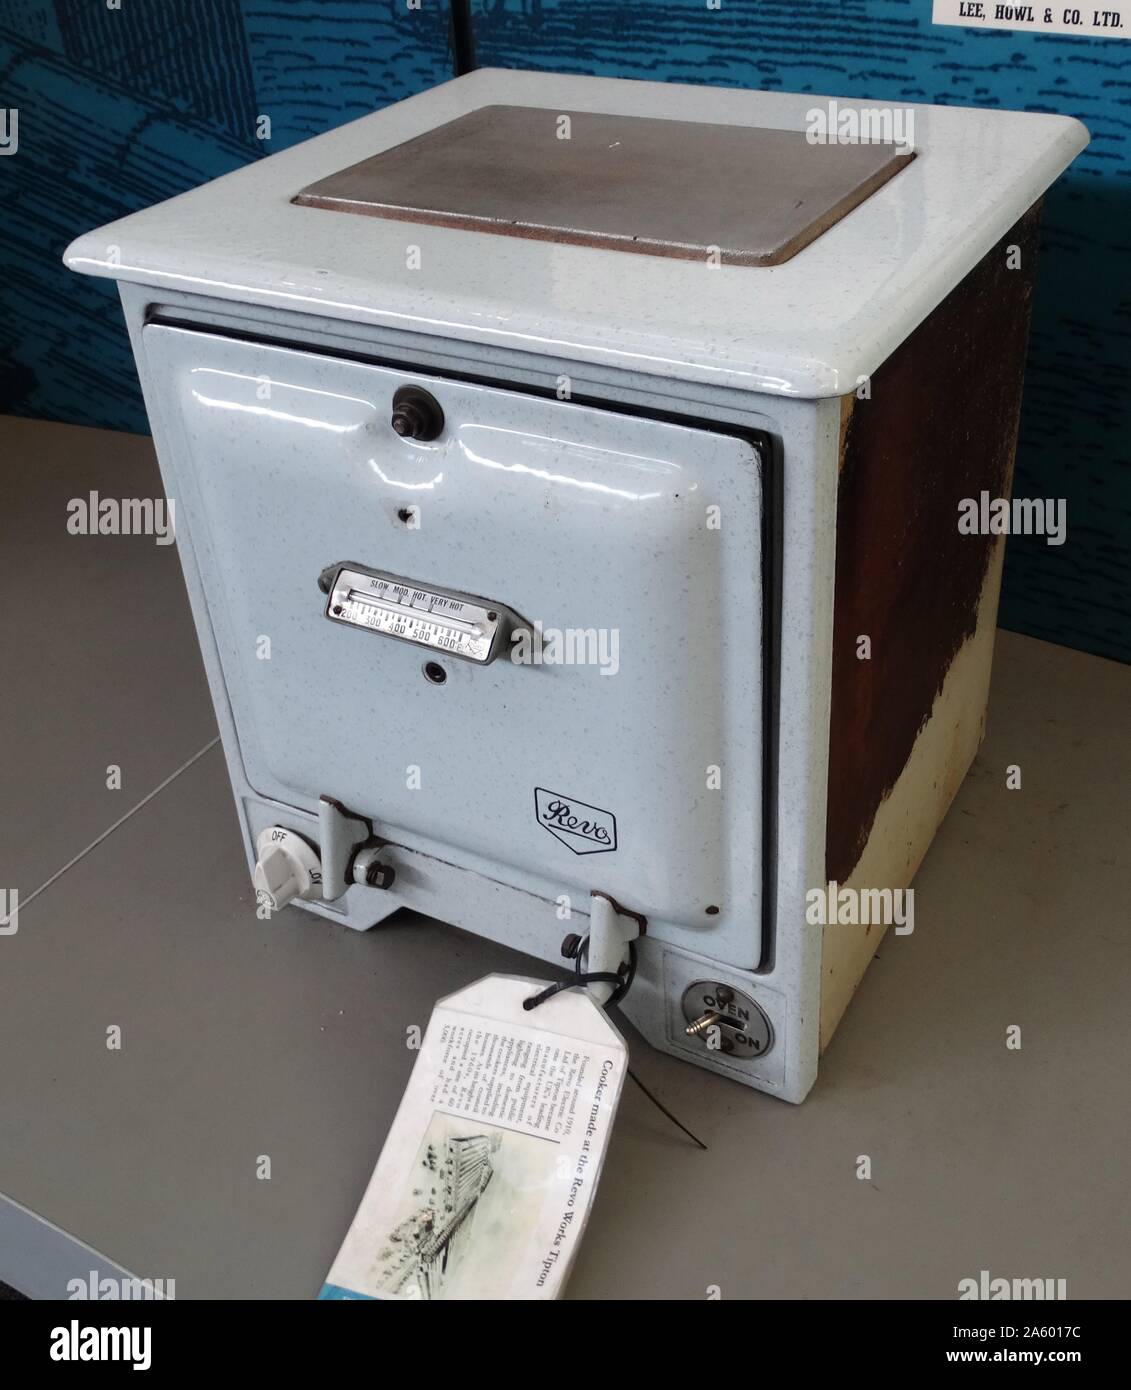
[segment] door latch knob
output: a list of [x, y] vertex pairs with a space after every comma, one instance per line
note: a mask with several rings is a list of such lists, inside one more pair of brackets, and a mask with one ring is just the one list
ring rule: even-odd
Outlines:
[[438, 401], [430, 393], [419, 387], [408, 386], [400, 388], [394, 395], [391, 425], [394, 431], [401, 437], [425, 442], [437, 439], [444, 427], [444, 415]]

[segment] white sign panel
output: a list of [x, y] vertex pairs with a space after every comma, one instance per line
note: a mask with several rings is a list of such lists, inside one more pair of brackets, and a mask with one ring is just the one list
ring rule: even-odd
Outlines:
[[933, 23], [938, 24], [1050, 33], [1059, 33], [1110, 38], [1131, 38], [1131, 2], [1107, 0], [1101, 9], [1087, 5], [998, 3], [994, 0], [933, 0]]

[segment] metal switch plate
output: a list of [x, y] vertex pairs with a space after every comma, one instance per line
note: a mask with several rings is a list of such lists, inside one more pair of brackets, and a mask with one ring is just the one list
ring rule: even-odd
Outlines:
[[743, 992], [720, 982], [701, 980], [690, 985], [682, 997], [682, 1011], [688, 1025], [686, 1032], [688, 1037], [701, 1039], [706, 1046], [731, 1058], [763, 1057], [773, 1046], [774, 1034], [769, 1018], [756, 1002]]

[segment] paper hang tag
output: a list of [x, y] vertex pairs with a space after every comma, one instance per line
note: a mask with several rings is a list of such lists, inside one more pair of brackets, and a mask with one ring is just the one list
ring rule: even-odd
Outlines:
[[545, 987], [544, 981], [492, 974], [437, 1003], [404, 1095], [358, 1211], [320, 1294], [321, 1299], [551, 1299], [561, 1295], [594, 1197], [626, 1070], [626, 1044], [585, 991], [564, 991], [528, 1013], [522, 1002]]

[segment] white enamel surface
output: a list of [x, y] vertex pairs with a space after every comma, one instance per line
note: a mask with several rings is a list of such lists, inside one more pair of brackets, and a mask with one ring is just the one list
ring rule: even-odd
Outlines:
[[[769, 888], [775, 935], [773, 964], [757, 972], [723, 965], [714, 957], [717, 935], [686, 932], [680, 944], [664, 944], [663, 924], [653, 922], [638, 944], [639, 974], [622, 1008], [652, 1046], [795, 1103], [805, 1097], [817, 1073], [820, 934], [804, 923], [804, 891], [823, 874], [839, 403], [762, 397], [700, 381], [664, 378], [556, 357], [418, 334], [266, 307], [253, 309], [172, 290], [162, 297], [174, 317], [306, 343], [311, 351], [360, 352], [417, 367], [491, 376], [553, 393], [560, 375], [570, 375], [577, 391], [632, 411], [664, 410], [767, 433], [779, 440], [786, 463], [781, 481], [782, 579], [779, 746], [774, 805], [778, 849]], [[564, 929], [585, 933], [588, 903], [574, 900], [572, 921], [562, 923], [556, 896], [568, 888], [501, 862], [458, 866], [425, 851], [392, 848], [385, 857], [397, 868], [397, 881], [388, 893], [353, 885], [336, 904], [297, 903], [306, 912], [364, 930], [405, 906], [561, 966], [559, 945]], [[258, 833], [277, 823], [318, 841], [317, 814], [258, 794], [248, 779], [202, 575], [208, 560], [206, 537], [198, 537], [182, 507], [176, 540], [216, 710], [250, 872]], [[753, 996], [771, 1019], [776, 1041], [770, 1055], [739, 1064], [703, 1048], [690, 1048], [681, 1033], [678, 991], [683, 982], [714, 975]], [[163, 374], [149, 356], [144, 325], [152, 293], [141, 285], [122, 283], [121, 294], [167, 493], [181, 500], [191, 468], [171, 395], [163, 393]]]
[[[571, 359], [775, 394], [814, 397], [843, 394], [872, 372], [1045, 190], [1088, 142], [1085, 127], [1069, 117], [960, 108], [913, 106], [916, 160], [823, 236], [782, 266], [710, 268], [696, 263], [390, 221], [292, 205], [290, 199], [307, 184], [485, 104], [501, 103], [803, 130], [808, 110], [828, 103], [824, 97], [489, 70], [481, 70], [244, 168], [217, 181], [79, 238], [65, 253], [68, 266], [85, 273]], [[408, 247], [420, 247], [420, 269], [406, 268]], [[837, 100], [841, 111], [873, 104]]]
[[[761, 955], [761, 479], [758, 455], [746, 440], [500, 390], [161, 326], [143, 329], [144, 347], [175, 434], [181, 525], [191, 528], [249, 782], [263, 796], [310, 811], [326, 793], [374, 822], [383, 837], [457, 862], [527, 870], [553, 895], [599, 888], [656, 919], [660, 939], [688, 940], [735, 965], [751, 967]], [[506, 654], [485, 667], [327, 619], [317, 576], [343, 560], [374, 566], [435, 590], [469, 593], [506, 606], [546, 630], [605, 633], [592, 664], [515, 665]], [[389, 426], [393, 392], [408, 382], [427, 387], [441, 403], [447, 423], [439, 439], [428, 444], [402, 439]], [[615, 816], [614, 849], [540, 825], [536, 791]], [[442, 687], [428, 683], [421, 667], [435, 658], [447, 671]], [[709, 769], [725, 766], [723, 790], [708, 787]], [[420, 525], [407, 527], [397, 513], [415, 505]], [[710, 526], [708, 508], [721, 505], [724, 525]]]

